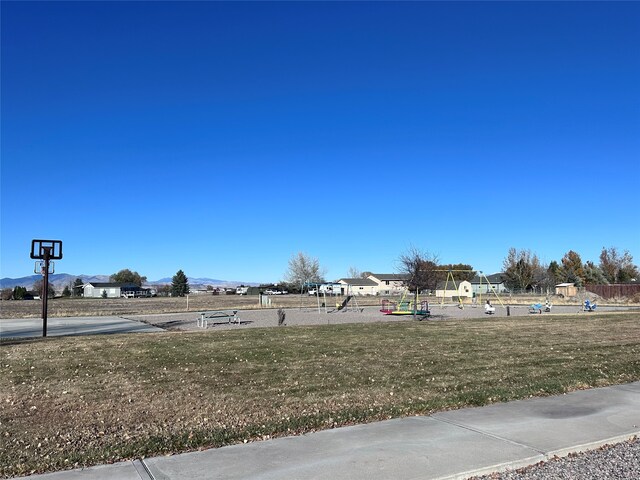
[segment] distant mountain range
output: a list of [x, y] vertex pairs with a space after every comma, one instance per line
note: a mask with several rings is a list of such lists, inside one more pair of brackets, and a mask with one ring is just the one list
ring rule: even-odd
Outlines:
[[[79, 277], [83, 283], [97, 282], [100, 283], [106, 283], [110, 281], [110, 275], [74, 275], [63, 273], [49, 275], [49, 283], [55, 290], [60, 292], [68, 285], [74, 282]], [[245, 282], [224, 280], [205, 278], [194, 278], [188, 277], [189, 283], [192, 288], [210, 285], [220, 287], [234, 287], [239, 285], [252, 286], [256, 286], [260, 284], [253, 282]], [[35, 282], [42, 279], [42, 275], [32, 275], [30, 276], [15, 278], [4, 278], [0, 279], [0, 289], [11, 288], [18, 286], [23, 287], [29, 290], [33, 288]], [[172, 277], [167, 277], [154, 281], [149, 281], [145, 284], [156, 286], [168, 284], [172, 283]]]

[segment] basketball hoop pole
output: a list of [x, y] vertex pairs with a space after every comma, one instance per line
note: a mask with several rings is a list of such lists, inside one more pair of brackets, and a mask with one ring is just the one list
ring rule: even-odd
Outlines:
[[42, 294], [42, 308], [43, 330], [43, 337], [47, 337], [47, 323], [48, 301], [49, 272], [50, 264], [50, 260], [57, 260], [62, 259], [62, 240], [48, 240], [34, 239], [31, 243], [31, 250], [30, 257], [33, 259], [43, 260], [43, 266], [42, 273], [43, 277]]
[[43, 337], [47, 337], [47, 326], [48, 304], [48, 294], [49, 272], [49, 267], [50, 255], [51, 247], [43, 247], [44, 252], [44, 259], [42, 295], [42, 308], [43, 330]]

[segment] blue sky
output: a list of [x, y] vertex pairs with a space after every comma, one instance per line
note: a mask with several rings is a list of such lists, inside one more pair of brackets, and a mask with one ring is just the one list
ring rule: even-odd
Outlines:
[[635, 2], [379, 2], [329, 3], [99, 2], [2, 2], [1, 213], [0, 276], [17, 277], [31, 275], [30, 243], [33, 238], [62, 239], [65, 251], [56, 273], [110, 274], [127, 267], [153, 280], [184, 270], [189, 276], [262, 282], [282, 280], [290, 257], [300, 250], [319, 259], [330, 280], [346, 276], [349, 267], [378, 272], [395, 272], [398, 257], [412, 246], [438, 256], [443, 263], [467, 263], [488, 274], [499, 271], [509, 248], [530, 249], [545, 262], [559, 260], [570, 249], [595, 262], [603, 246], [627, 249], [640, 263], [640, 4]]

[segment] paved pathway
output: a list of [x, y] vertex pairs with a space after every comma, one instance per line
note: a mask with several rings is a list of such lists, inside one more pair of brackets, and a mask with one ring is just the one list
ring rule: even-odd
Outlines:
[[[137, 321], [112, 316], [106, 317], [97, 316], [93, 317], [73, 317], [47, 318], [47, 336], [84, 335], [126, 333], [137, 333], [162, 332], [162, 329]], [[43, 332], [43, 324], [42, 319], [28, 318], [30, 319], [0, 319], [0, 338], [10, 338], [41, 337]]]
[[363, 425], [333, 429], [307, 435], [270, 440], [172, 456], [164, 456], [78, 470], [33, 476], [32, 480], [148, 480], [233, 479], [266, 480], [288, 478], [303, 479], [456, 479], [530, 465], [550, 458], [625, 440], [640, 434], [640, 381], [631, 384], [581, 391], [559, 396], [532, 399], [439, 413], [430, 416], [410, 417]]

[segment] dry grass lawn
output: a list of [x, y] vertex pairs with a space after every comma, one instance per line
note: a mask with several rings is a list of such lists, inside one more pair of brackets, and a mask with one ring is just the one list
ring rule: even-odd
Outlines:
[[[48, 317], [89, 316], [111, 316], [145, 314], [156, 314], [225, 309], [260, 309], [258, 296], [222, 295], [203, 295], [190, 295], [188, 301], [186, 297], [163, 297], [130, 299], [122, 298], [117, 299], [61, 298], [50, 299], [48, 303]], [[41, 318], [42, 301], [0, 301], [0, 318]], [[302, 305], [312, 307], [318, 305], [315, 297], [292, 295], [270, 296], [273, 308], [281, 307], [286, 308], [298, 307]], [[381, 300], [377, 297], [363, 297], [357, 301], [363, 305], [379, 305]], [[329, 304], [333, 305], [336, 301], [328, 299]]]
[[0, 439], [0, 476], [8, 477], [211, 447], [397, 417], [640, 380], [640, 314], [636, 312], [610, 315], [513, 317], [467, 321], [378, 323], [151, 334], [80, 337], [55, 337], [2, 343], [0, 374]]

